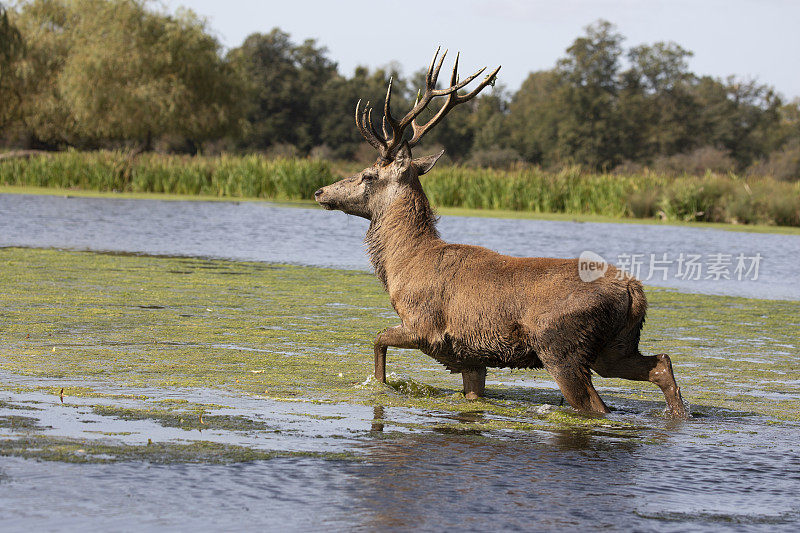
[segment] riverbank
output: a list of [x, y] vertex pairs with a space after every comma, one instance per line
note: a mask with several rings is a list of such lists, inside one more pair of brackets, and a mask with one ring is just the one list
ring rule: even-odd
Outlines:
[[[800, 235], [800, 227], [753, 224], [738, 224], [707, 222], [697, 222], [648, 218], [646, 219], [588, 214], [548, 213], [491, 209], [476, 209], [453, 207], [436, 207], [438, 215], [452, 216], [539, 220], [620, 224], [641, 224], [657, 226], [671, 226], [716, 229], [739, 232], [793, 235]], [[249, 202], [267, 202], [289, 207], [310, 208], [319, 208], [314, 200], [274, 200], [251, 197], [232, 197], [205, 195], [140, 192], [116, 192], [45, 187], [0, 185], [0, 194], [18, 194], [41, 195], [86, 198], [111, 198], [171, 201]]]

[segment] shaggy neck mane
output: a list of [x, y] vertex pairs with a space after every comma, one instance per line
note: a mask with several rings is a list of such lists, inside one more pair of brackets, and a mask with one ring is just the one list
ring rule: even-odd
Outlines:
[[400, 265], [406, 262], [422, 247], [440, 238], [436, 226], [436, 217], [423, 191], [411, 189], [397, 198], [382, 212], [373, 217], [366, 235], [365, 242], [376, 274], [383, 284], [385, 289], [388, 289], [388, 278], [394, 265]]

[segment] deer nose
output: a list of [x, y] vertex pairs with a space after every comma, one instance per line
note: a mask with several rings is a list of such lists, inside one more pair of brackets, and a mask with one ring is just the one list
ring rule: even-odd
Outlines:
[[320, 188], [314, 194], [315, 199], [318, 199], [322, 194], [324, 189]]

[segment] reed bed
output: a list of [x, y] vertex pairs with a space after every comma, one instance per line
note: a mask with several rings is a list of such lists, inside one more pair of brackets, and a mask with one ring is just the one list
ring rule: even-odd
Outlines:
[[53, 187], [105, 191], [169, 193], [173, 194], [280, 199], [312, 199], [314, 191], [333, 180], [329, 163], [305, 159], [269, 159], [256, 155], [203, 157], [145, 154], [132, 158], [122, 152], [109, 151], [89, 152], [68, 151], [25, 158], [0, 161], [0, 183], [7, 185]]
[[627, 215], [626, 199], [630, 192], [640, 186], [636, 178], [581, 173], [579, 169], [571, 169], [554, 173], [532, 168], [509, 171], [450, 167], [433, 171], [422, 180], [426, 191], [433, 204], [442, 206], [555, 213], [598, 214], [620, 217]]
[[[423, 186], [435, 206], [578, 214], [595, 214], [615, 217], [658, 218], [666, 220], [699, 221], [800, 226], [800, 182], [785, 182], [766, 177], [740, 177], [733, 174], [673, 177], [649, 172], [633, 175], [594, 174], [574, 167], [551, 173], [532, 166], [509, 170], [497, 170], [451, 166], [435, 169], [423, 178]], [[91, 152], [69, 151], [0, 161], [0, 183], [6, 185], [72, 188], [105, 191], [122, 191], [278, 199], [312, 199], [315, 190], [335, 180], [330, 162], [296, 158], [270, 159], [257, 155], [188, 156], [145, 154], [132, 158], [122, 152], [107, 151]]]

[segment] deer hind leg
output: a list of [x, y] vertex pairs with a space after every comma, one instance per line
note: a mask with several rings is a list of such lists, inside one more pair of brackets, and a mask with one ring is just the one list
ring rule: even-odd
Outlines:
[[604, 377], [617, 377], [625, 379], [641, 381], [648, 381], [659, 386], [665, 396], [666, 401], [669, 412], [673, 417], [686, 418], [688, 413], [682, 399], [680, 391], [675, 379], [670, 358], [667, 354], [660, 354], [653, 356], [643, 356], [637, 351], [628, 355], [618, 356], [612, 351], [605, 352], [597, 359], [592, 367], [598, 374]]
[[577, 410], [598, 413], [608, 413], [611, 412], [592, 385], [589, 369], [581, 365], [561, 364], [555, 366], [545, 364], [546, 368], [558, 385], [564, 397], [571, 406]]
[[686, 407], [682, 399], [680, 388], [677, 384], [675, 378], [670, 357], [666, 354], [658, 354], [652, 357], [655, 361], [648, 373], [648, 381], [649, 381], [659, 386], [664, 394], [669, 411], [672, 416], [680, 418], [687, 418], [688, 414]]
[[471, 400], [477, 399], [483, 396], [485, 391], [485, 382], [487, 370], [486, 367], [478, 367], [462, 371], [462, 377], [464, 389], [463, 390], [466, 399]]
[[411, 332], [402, 325], [391, 327], [378, 334], [374, 344], [374, 376], [380, 383], [386, 383], [386, 353], [389, 346], [401, 348], [418, 348], [417, 344], [413, 339]]

